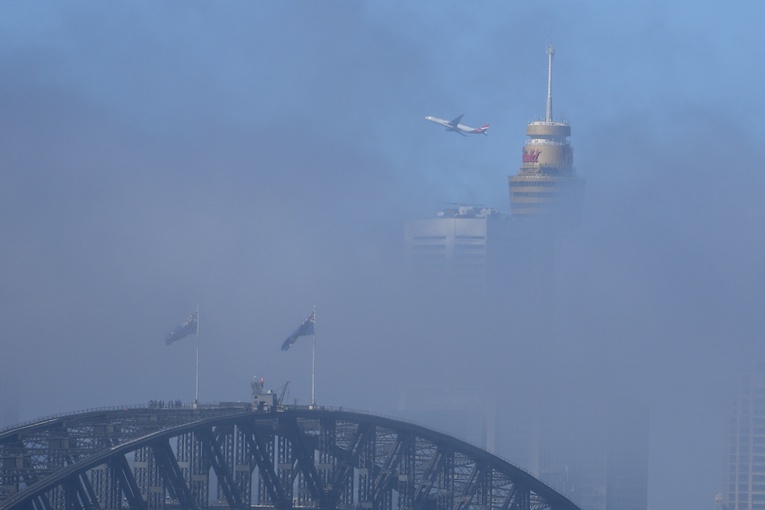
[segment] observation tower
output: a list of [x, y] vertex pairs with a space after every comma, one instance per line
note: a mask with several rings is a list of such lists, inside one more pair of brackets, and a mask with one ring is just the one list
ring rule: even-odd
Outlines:
[[548, 62], [548, 88], [545, 121], [534, 121], [528, 124], [526, 133], [529, 138], [523, 148], [522, 163], [518, 174], [509, 177], [509, 188], [511, 211], [513, 217], [519, 219], [536, 217], [551, 220], [564, 226], [571, 226], [577, 224], [580, 213], [585, 181], [577, 177], [573, 162], [573, 150], [568, 139], [571, 134], [571, 128], [567, 122], [554, 120], [552, 101], [552, 65], [554, 53], [554, 47], [550, 44], [547, 48]]

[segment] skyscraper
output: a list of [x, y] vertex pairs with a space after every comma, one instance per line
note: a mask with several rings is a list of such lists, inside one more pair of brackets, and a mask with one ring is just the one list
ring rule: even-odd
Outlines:
[[523, 148], [522, 163], [518, 174], [509, 177], [511, 212], [514, 218], [544, 218], [564, 227], [575, 225], [579, 218], [585, 181], [577, 176], [573, 162], [573, 150], [567, 138], [571, 135], [571, 128], [567, 122], [555, 120], [553, 116], [552, 97], [552, 66], [554, 50], [551, 44], [547, 49], [548, 59], [548, 85], [546, 115], [544, 121], [534, 121], [528, 124], [526, 133], [529, 138]]
[[723, 486], [722, 503], [727, 510], [765, 510], [765, 364], [758, 364], [754, 371], [744, 374], [741, 379], [737, 396], [729, 403], [729, 417], [727, 429], [726, 452]]

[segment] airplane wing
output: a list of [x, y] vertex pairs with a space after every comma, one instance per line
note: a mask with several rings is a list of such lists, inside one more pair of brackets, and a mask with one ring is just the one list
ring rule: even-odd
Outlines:
[[464, 113], [459, 116], [448, 123], [453, 127], [456, 127], [460, 122], [462, 118], [464, 115]]

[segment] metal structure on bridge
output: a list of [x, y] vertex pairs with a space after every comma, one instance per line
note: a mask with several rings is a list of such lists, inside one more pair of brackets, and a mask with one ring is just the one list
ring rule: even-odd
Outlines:
[[5, 510], [130, 510], [202, 510], [220, 508], [306, 509], [435, 510], [580, 510], [576, 505], [528, 473], [487, 452], [455, 438], [413, 424], [372, 415], [327, 408], [268, 408], [254, 411], [250, 405], [228, 406], [115, 409], [68, 415], [0, 432], [0, 509]]

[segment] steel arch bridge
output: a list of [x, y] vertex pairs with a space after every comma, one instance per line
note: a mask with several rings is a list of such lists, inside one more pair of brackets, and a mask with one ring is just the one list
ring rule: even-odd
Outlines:
[[216, 406], [197, 408], [128, 408], [78, 413], [47, 420], [0, 432], [0, 509], [5, 510], [176, 510], [236, 509], [403, 510], [580, 510], [575, 504], [523, 470], [479, 448], [439, 432], [394, 419], [338, 409], [290, 407], [269, 412], [254, 411], [248, 406]]

